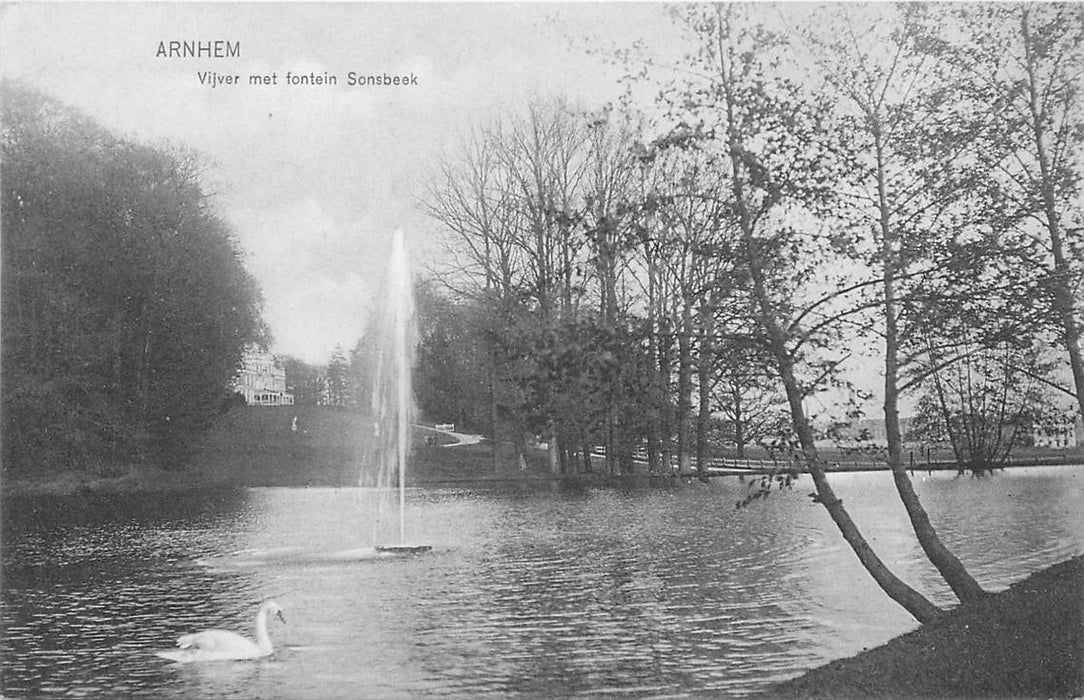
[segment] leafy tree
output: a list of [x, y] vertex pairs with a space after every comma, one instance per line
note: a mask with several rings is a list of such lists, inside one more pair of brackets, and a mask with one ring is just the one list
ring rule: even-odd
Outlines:
[[487, 390], [487, 367], [483, 356], [476, 352], [481, 340], [469, 306], [458, 304], [440, 294], [434, 281], [427, 281], [418, 285], [416, 295], [419, 336], [417, 368], [415, 387], [419, 409], [438, 422], [452, 422], [463, 428], [480, 432], [490, 430], [488, 406], [490, 401]]
[[949, 442], [961, 471], [968, 470], [979, 475], [1004, 465], [1013, 448], [1027, 442], [1034, 427], [1048, 422], [1050, 410], [1046, 384], [1042, 381], [1052, 368], [1050, 362], [1042, 360], [1038, 346], [1004, 343], [992, 349], [972, 342], [972, 352], [959, 361], [938, 369], [925, 382], [912, 430], [915, 437], [931, 442]]
[[33, 463], [87, 466], [148, 455], [179, 456], [189, 437], [206, 426], [223, 401], [245, 344], [262, 338], [259, 290], [243, 266], [239, 249], [225, 224], [217, 217], [201, 184], [198, 162], [184, 151], [155, 149], [118, 139], [83, 115], [42, 94], [20, 85], [3, 83], [3, 311], [5, 464], [27, 469]]
[[738, 458], [745, 458], [745, 447], [782, 433], [789, 422], [785, 399], [779, 392], [777, 379], [771, 372], [762, 348], [750, 347], [747, 336], [725, 339], [714, 370], [718, 374], [715, 390], [714, 406], [725, 418], [729, 424], [732, 437], [737, 449]]
[[326, 388], [323, 405], [341, 407], [356, 406], [357, 402], [354, 392], [355, 387], [351, 374], [351, 366], [341, 345], [336, 345], [328, 364], [326, 378]]
[[[983, 4], [956, 7], [962, 30], [946, 29], [953, 65], [965, 78], [974, 103], [988, 105], [994, 122], [985, 161], [1000, 205], [991, 210], [992, 222], [1005, 250], [1020, 250], [1014, 276], [1042, 304], [1069, 359], [1078, 408], [1084, 416], [1084, 357], [1082, 353], [1081, 281], [1084, 277], [1084, 211], [1081, 206], [1082, 158], [1084, 151], [1084, 108], [1080, 78], [1084, 69], [1084, 9], [1072, 3], [1026, 4]], [[1037, 274], [1037, 285], [1030, 281]]]
[[938, 254], [946, 249], [938, 240], [957, 236], [983, 204], [976, 192], [972, 152], [988, 125], [953, 101], [954, 84], [949, 65], [940, 58], [942, 46], [932, 41], [923, 27], [927, 8], [915, 5], [895, 8], [862, 8], [853, 13], [833, 10], [824, 18], [839, 30], [829, 38], [820, 31], [807, 33], [834, 94], [838, 95], [835, 129], [848, 166], [839, 186], [850, 196], [844, 217], [853, 217], [855, 239], [846, 247], [851, 256], [876, 272], [876, 294], [869, 308], [876, 309], [874, 324], [884, 342], [884, 408], [888, 461], [899, 494], [924, 551], [962, 601], [981, 597], [984, 592], [958, 559], [941, 542], [915, 492], [905, 468], [899, 410], [901, 372], [908, 370], [907, 340], [916, 336], [914, 321], [927, 322], [925, 310], [940, 303], [930, 282], [955, 268]]
[[[748, 274], [751, 308], [786, 394], [800, 456], [816, 486], [815, 499], [824, 506], [865, 567], [890, 597], [921, 621], [937, 618], [941, 612], [926, 598], [895, 576], [873, 552], [828, 483], [803, 401], [811, 387], [827, 376], [836, 361], [821, 363], [828, 372], [816, 369], [816, 350], [830, 350], [827, 323], [803, 329], [811, 304], [802, 313], [799, 300], [809, 294], [812, 277], [825, 273], [821, 264], [831, 257], [831, 242], [815, 235], [820, 228], [807, 215], [828, 211], [835, 199], [832, 143], [822, 120], [829, 107], [818, 95], [805, 91], [780, 68], [787, 48], [786, 38], [757, 22], [744, 5], [709, 8], [687, 8], [683, 18], [697, 40], [697, 53], [692, 57], [689, 72], [702, 77], [663, 91], [670, 109], [681, 113], [702, 146], [720, 154], [728, 172], [727, 196], [739, 235], [741, 257]], [[812, 374], [803, 382], [803, 367]]]
[[282, 356], [281, 362], [287, 378], [287, 390], [293, 394], [295, 403], [299, 405], [314, 406], [319, 405], [322, 393], [321, 368], [291, 356]]

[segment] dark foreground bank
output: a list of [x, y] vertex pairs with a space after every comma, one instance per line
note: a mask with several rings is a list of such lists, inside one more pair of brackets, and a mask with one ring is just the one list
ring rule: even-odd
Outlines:
[[928, 624], [882, 646], [823, 666], [773, 688], [764, 697], [884, 698], [935, 697], [943, 698], [1084, 697], [1084, 557], [1077, 557], [1037, 573], [1007, 589], [976, 604], [959, 607], [938, 623]]

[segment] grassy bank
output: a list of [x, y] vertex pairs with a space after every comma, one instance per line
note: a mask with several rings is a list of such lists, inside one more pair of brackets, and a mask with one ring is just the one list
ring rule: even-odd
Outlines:
[[853, 657], [839, 660], [772, 688], [764, 697], [783, 698], [900, 698], [923, 697], [958, 698], [1052, 698], [1084, 696], [1084, 557], [1077, 557], [1037, 573], [1007, 589], [980, 602], [955, 608], [946, 618]]
[[[236, 483], [248, 486], [352, 486], [358, 483], [359, 473], [369, 454], [367, 441], [371, 432], [367, 415], [332, 408], [320, 407], [282, 407], [278, 408], [247, 408], [233, 411], [222, 419], [193, 452], [191, 465], [226, 475]], [[486, 442], [472, 445], [450, 446], [456, 439], [423, 427], [413, 430], [411, 456], [407, 472], [408, 481], [413, 485], [431, 482], [504, 478], [510, 475], [532, 475], [544, 471], [544, 462], [538, 454], [529, 461], [525, 473], [513, 468], [512, 455], [502, 454], [499, 469], [494, 468], [491, 446]], [[294, 416], [297, 420], [297, 431], [291, 429]]]
[[[5, 475], [3, 482], [4, 494], [49, 494], [158, 492], [241, 486], [256, 487], [355, 486], [366, 452], [365, 440], [369, 432], [365, 415], [333, 408], [296, 406], [292, 407], [241, 407], [221, 416], [206, 434], [189, 447], [182, 468], [168, 470], [145, 464], [112, 465], [101, 472], [53, 471], [29, 475]], [[414, 431], [413, 451], [407, 475], [412, 484], [455, 481], [520, 478], [545, 475], [545, 456], [539, 452], [531, 455], [525, 471], [521, 471], [510, 454], [501, 454], [500, 467], [495, 469], [491, 446], [487, 443], [449, 447], [455, 440], [441, 433], [422, 428]], [[297, 431], [292, 428], [296, 416]]]

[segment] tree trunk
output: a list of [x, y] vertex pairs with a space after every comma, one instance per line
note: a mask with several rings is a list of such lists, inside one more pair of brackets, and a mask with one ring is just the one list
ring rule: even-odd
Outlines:
[[552, 474], [559, 474], [561, 470], [558, 439], [553, 419], [549, 418], [546, 427], [547, 450], [549, 469]]
[[743, 189], [744, 175], [741, 162], [743, 145], [737, 133], [733, 111], [736, 97], [733, 93], [727, 66], [721, 68], [728, 127], [727, 142], [731, 167], [731, 185], [747, 262], [753, 285], [754, 301], [758, 308], [761, 325], [768, 334], [771, 349], [780, 372], [790, 407], [793, 425], [797, 433], [806, 465], [816, 487], [816, 500], [822, 504], [866, 569], [886, 594], [903, 607], [920, 622], [924, 623], [938, 619], [942, 611], [891, 572], [870, 547], [831, 488], [815, 446], [813, 432], [805, 416], [802, 404], [802, 394], [793, 370], [793, 360], [786, 345], [785, 336], [768, 295], [753, 225]]
[[[793, 371], [793, 366], [784, 344], [782, 330], [773, 319], [765, 315], [764, 321], [771, 337], [773, 352], [776, 356], [805, 463], [816, 487], [816, 501], [823, 505], [847, 542], [866, 569], [886, 594], [905, 609], [922, 624], [941, 618], [943, 612], [921, 594], [905, 583], [889, 570], [872, 549], [843, 506], [842, 500], [837, 498], [829, 483], [815, 445], [813, 432], [805, 416], [801, 401], [802, 395]], [[766, 306], [761, 303], [762, 313]]]
[[985, 596], [985, 592], [960, 561], [941, 541], [917, 495], [903, 463], [903, 447], [898, 408], [898, 315], [896, 292], [896, 270], [895, 255], [898, 239], [889, 219], [889, 207], [886, 189], [883, 146], [879, 129], [875, 125], [874, 134], [878, 169], [877, 174], [878, 204], [880, 216], [882, 268], [882, 284], [884, 297], [885, 341], [884, 412], [889, 463], [896, 488], [923, 551], [961, 601], [968, 602]]
[[714, 310], [706, 298], [701, 309], [700, 340], [700, 350], [698, 360], [698, 407], [696, 445], [697, 469], [698, 476], [702, 482], [707, 482], [708, 452], [708, 442], [711, 412], [710, 402], [711, 394], [711, 370], [714, 359], [712, 336], [714, 329]]
[[647, 427], [646, 444], [649, 474], [654, 475], [660, 473], [661, 405], [661, 393], [658, 389], [658, 373], [656, 369], [656, 362], [659, 355], [660, 335], [658, 326], [657, 301], [658, 294], [657, 265], [649, 249], [645, 249], [645, 256], [647, 260], [648, 290], [647, 306], [648, 310], [647, 333], [647, 362], [642, 365], [648, 374], [649, 391], [646, 421]]
[[673, 467], [673, 413], [670, 393], [671, 359], [671, 348], [672, 340], [668, 321], [664, 316], [661, 321], [658, 349], [658, 363], [655, 374], [656, 396], [658, 402], [659, 424], [660, 458], [662, 465], [662, 473], [671, 474]]
[[934, 565], [961, 602], [967, 602], [984, 597], [986, 593], [958, 559], [941, 541], [916, 493], [903, 461], [903, 446], [899, 420], [896, 357], [894, 353], [896, 338], [894, 310], [887, 300], [891, 298], [891, 284], [886, 289], [886, 310], [889, 314], [887, 338], [889, 343], [889, 350], [886, 357], [884, 409], [889, 463], [897, 491], [907, 513], [917, 538], [925, 554]]
[[500, 473], [501, 469], [500, 450], [500, 442], [498, 430], [499, 422], [499, 411], [497, 395], [497, 377], [495, 353], [491, 347], [487, 353], [488, 363], [488, 371], [490, 407], [490, 415], [492, 446], [492, 454], [493, 470], [495, 474]]
[[676, 409], [678, 462], [680, 474], [685, 475], [691, 474], [690, 423], [692, 408], [691, 385], [693, 367], [691, 345], [692, 321], [691, 301], [683, 299], [682, 318], [678, 338], [679, 358]]
[[1020, 17], [1026, 55], [1027, 84], [1032, 131], [1040, 172], [1040, 187], [1043, 200], [1043, 208], [1054, 261], [1054, 304], [1068, 353], [1080, 415], [1084, 418], [1084, 358], [1081, 353], [1081, 331], [1075, 319], [1075, 304], [1070, 282], [1072, 278], [1070, 266], [1066, 257], [1064, 240], [1056, 198], [1056, 186], [1046, 142], [1043, 115], [1044, 108], [1040, 101], [1037, 71], [1032, 45], [1033, 41], [1028, 20], [1029, 10], [1024, 8]]
[[743, 412], [741, 389], [736, 386], [733, 395], [734, 402], [732, 411], [735, 430], [735, 442], [737, 446], [737, 455], [738, 459], [745, 459], [745, 444], [746, 440], [745, 433], [745, 418]]

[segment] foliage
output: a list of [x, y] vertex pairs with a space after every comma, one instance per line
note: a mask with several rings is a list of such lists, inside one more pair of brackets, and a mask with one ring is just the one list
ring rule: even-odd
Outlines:
[[202, 429], [226, 398], [227, 384], [238, 368], [244, 343], [261, 338], [258, 289], [243, 267], [238, 247], [203, 188], [196, 159], [183, 151], [152, 148], [116, 138], [86, 117], [48, 97], [19, 85], [3, 84], [3, 405], [5, 466], [23, 470], [62, 465], [85, 467], [112, 460], [144, 456], [154, 449], [170, 455], [195, 432]]
[[1044, 361], [1037, 346], [1020, 346], [1006, 342], [992, 348], [973, 343], [964, 358], [931, 374], [924, 384], [912, 430], [912, 437], [931, 443], [949, 443], [961, 472], [967, 469], [978, 475], [1004, 465], [1013, 447], [1028, 444], [1034, 431], [1054, 418], [1045, 380], [1052, 366], [1049, 360]]
[[746, 338], [731, 338], [714, 369], [719, 374], [714, 406], [727, 420], [732, 429], [729, 438], [735, 442], [739, 458], [744, 456], [744, 446], [757, 444], [784, 429], [790, 423], [786, 403], [777, 386], [778, 380], [766, 370], [767, 361], [762, 350], [750, 346]]
[[963, 6], [956, 10], [962, 30], [951, 37], [953, 62], [973, 103], [990, 105], [996, 136], [983, 162], [997, 195], [992, 222], [1000, 249], [1016, 252], [1018, 263], [1006, 278], [1027, 289], [1038, 318], [1068, 355], [1078, 407], [1084, 416], [1084, 359], [1081, 347], [1084, 323], [1081, 295], [1084, 275], [1084, 212], [1081, 189], [1084, 178], [1084, 108], [1081, 76], [1084, 72], [1084, 10], [1076, 4], [1020, 4]]
[[[867, 393], [852, 389], [842, 368], [858, 357], [882, 356], [887, 456], [895, 484], [923, 549], [962, 601], [983, 596], [983, 591], [939, 540], [903, 469], [899, 413], [902, 398], [935, 380], [981, 375], [1005, 408], [999, 425], [1023, 426], [1023, 408], [1039, 398], [1018, 375], [994, 377], [982, 357], [1025, 351], [1014, 343], [1021, 338], [1053, 339], [1068, 353], [1079, 398], [1084, 401], [1084, 363], [1080, 359], [1080, 170], [1082, 123], [1078, 101], [1084, 14], [1071, 5], [880, 6], [763, 12], [754, 5], [678, 5], [671, 13], [686, 31], [688, 52], [674, 62], [638, 58], [644, 45], [620, 52], [630, 86], [619, 110], [607, 109], [586, 118], [559, 102], [540, 104], [474, 132], [464, 152], [444, 163], [431, 194], [430, 211], [449, 234], [448, 286], [471, 303], [486, 300], [483, 371], [489, 379], [495, 433], [498, 395], [514, 396], [508, 429], [543, 433], [548, 443], [603, 441], [609, 458], [644, 440], [652, 473], [691, 468], [694, 421], [698, 464], [707, 464], [712, 400], [726, 381], [731, 412], [754, 394], [785, 399], [790, 425], [775, 425], [776, 440], [813, 476], [816, 495], [879, 584], [920, 620], [936, 619], [939, 609], [889, 572], [860, 533], [826, 479], [807, 405], [816, 394], [836, 394], [852, 419]], [[994, 423], [978, 416], [995, 403], [984, 401], [944, 414], [947, 426], [977, 434]], [[633, 86], [645, 84], [656, 97], [647, 115], [630, 113]], [[1010, 442], [958, 453], [963, 463], [989, 462]]]
[[285, 356], [280, 359], [288, 381], [287, 391], [293, 393], [295, 405], [314, 406], [319, 405], [322, 399], [324, 383], [323, 379], [324, 373], [322, 368], [307, 363], [297, 358], [289, 356]]
[[358, 398], [354, 393], [357, 386], [351, 372], [351, 363], [348, 359], [341, 345], [336, 345], [328, 364], [326, 373], [325, 392], [322, 398], [322, 405], [345, 407], [358, 405]]
[[[481, 420], [494, 439], [510, 441], [520, 453], [532, 438], [540, 438], [550, 448], [552, 469], [571, 469], [574, 456], [586, 470], [595, 444], [617, 444], [626, 458], [632, 451], [635, 404], [627, 387], [637, 383], [626, 371], [638, 364], [628, 350], [640, 347], [627, 322], [623, 288], [630, 250], [638, 242], [630, 223], [636, 214], [628, 196], [636, 170], [630, 167], [635, 129], [630, 123], [611, 122], [611, 114], [585, 115], [561, 100], [531, 102], [526, 109], [472, 132], [455, 155], [443, 162], [431, 188], [426, 207], [447, 231], [447, 265], [439, 272], [450, 299], [427, 298], [433, 310], [463, 323], [458, 332], [436, 318], [423, 321], [422, 377], [430, 386], [419, 391], [443, 410]], [[489, 405], [468, 410], [457, 402], [472, 397]], [[469, 338], [475, 353], [457, 349]]]
[[483, 431], [488, 429], [487, 398], [488, 381], [484, 361], [488, 341], [482, 332], [480, 308], [457, 303], [439, 294], [432, 281], [423, 281], [416, 288], [416, 301], [419, 337], [417, 373], [415, 383], [417, 401], [421, 412], [437, 423], [454, 423], [460, 430]]

